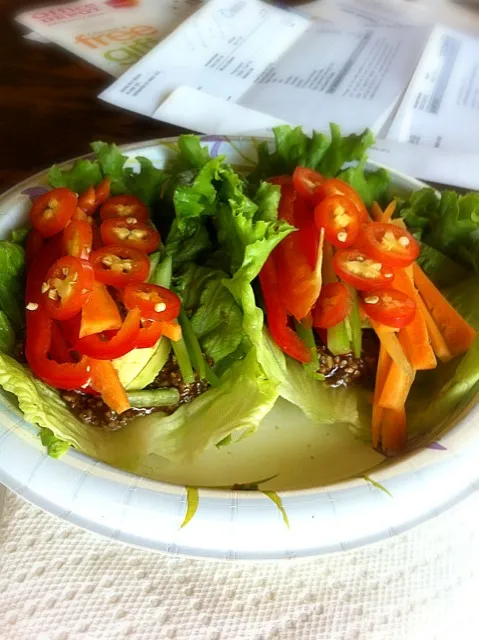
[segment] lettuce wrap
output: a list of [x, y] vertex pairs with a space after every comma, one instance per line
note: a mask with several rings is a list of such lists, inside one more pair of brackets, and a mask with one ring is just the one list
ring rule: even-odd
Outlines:
[[[39, 436], [51, 456], [61, 456], [70, 446], [110, 464], [143, 475], [154, 475], [151, 465], [156, 455], [174, 460], [192, 458], [211, 445], [226, 446], [253, 433], [280, 396], [298, 407], [317, 425], [346, 423], [363, 439], [368, 437], [370, 414], [368, 393], [358, 387], [332, 389], [310, 374], [311, 370], [285, 356], [271, 339], [266, 328], [256, 279], [272, 250], [295, 229], [277, 217], [281, 188], [265, 181], [273, 175], [290, 174], [296, 166], [306, 166], [330, 177], [338, 176], [353, 186], [367, 205], [386, 202], [392, 191], [386, 170], [366, 171], [366, 151], [373, 142], [371, 132], [342, 138], [338, 127], [332, 124], [330, 137], [315, 132], [310, 139], [300, 128], [277, 127], [273, 152], [266, 143], [259, 144], [257, 166], [248, 177], [241, 176], [220, 156], [212, 158], [195, 135], [180, 136], [176, 156], [171, 165], [159, 170], [146, 158], [137, 158], [138, 170], [133, 169], [115, 145], [93, 142], [94, 159], [80, 159], [67, 171], [55, 166], [49, 172], [49, 185], [80, 191], [109, 177], [113, 194], [135, 194], [151, 208], [152, 219], [165, 241], [158, 255], [151, 255], [151, 281], [163, 283], [165, 263], [169, 268], [168, 281], [182, 300], [183, 351], [177, 346], [176, 357], [207, 379], [210, 388], [189, 404], [182, 405], [171, 415], [160, 412], [137, 418], [120, 431], [110, 432], [84, 424], [71, 413], [58, 391], [44, 384], [13, 357], [15, 340], [24, 328], [24, 233], [17, 229], [11, 239], [0, 244], [0, 386], [15, 397], [26, 420], [40, 426]], [[425, 189], [400, 202], [399, 211], [423, 245], [419, 263], [475, 328], [479, 328], [479, 281], [473, 277], [478, 267], [473, 233], [479, 226], [479, 196], [441, 196]], [[464, 357], [421, 376], [410, 399], [412, 434], [431, 427], [473, 390], [479, 379], [478, 340]], [[433, 389], [433, 395], [422, 393], [423, 388]]]

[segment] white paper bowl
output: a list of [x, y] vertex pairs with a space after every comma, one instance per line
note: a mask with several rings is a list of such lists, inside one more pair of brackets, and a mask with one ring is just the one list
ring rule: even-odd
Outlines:
[[[37, 428], [25, 422], [7, 395], [0, 397], [0, 482], [26, 499], [79, 526], [123, 542], [168, 553], [216, 559], [267, 560], [314, 556], [353, 548], [393, 536], [440, 513], [477, 488], [479, 481], [479, 445], [476, 395], [465, 407], [460, 407], [429, 437], [400, 459], [387, 463], [367, 445], [355, 440], [346, 427], [339, 425], [327, 428], [314, 426], [294, 407], [280, 401], [255, 435], [231, 447], [209, 450], [193, 464], [182, 466], [159, 460], [154, 479], [134, 476], [72, 450], [59, 461], [47, 456], [36, 435]], [[22, 223], [29, 208], [30, 200], [45, 183], [45, 171], [13, 188], [0, 199], [0, 237], [6, 237], [10, 229]], [[223, 153], [232, 164], [246, 166], [256, 158], [255, 140], [248, 138], [203, 137], [212, 155]], [[175, 138], [124, 146], [123, 150], [128, 156], [145, 155], [160, 166], [175, 153]], [[410, 191], [423, 187], [422, 183], [391, 170], [392, 181], [397, 188]], [[253, 482], [277, 475], [254, 491], [233, 490], [220, 487]], [[195, 514], [182, 528], [189, 507]]]

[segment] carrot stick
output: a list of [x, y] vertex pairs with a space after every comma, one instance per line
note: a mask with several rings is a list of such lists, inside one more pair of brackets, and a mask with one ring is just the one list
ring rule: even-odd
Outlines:
[[408, 395], [414, 379], [414, 375], [409, 377], [394, 361], [391, 366], [378, 402], [378, 405], [384, 409], [389, 409], [397, 411], [401, 411], [404, 407]]
[[180, 325], [175, 321], [165, 321], [160, 323], [162, 326], [162, 334], [174, 342], [178, 342], [182, 337], [182, 330]]
[[417, 308], [415, 316], [412, 322], [401, 330], [400, 334], [402, 335], [404, 348], [409, 354], [409, 360], [412, 367], [416, 370], [428, 370], [436, 368], [437, 364], [435, 354], [430, 342], [429, 333], [420, 306], [418, 302], [419, 296], [412, 282], [404, 270], [398, 270], [394, 279], [393, 286], [413, 299], [416, 303]]
[[373, 220], [378, 222], [381, 221], [384, 214], [381, 208], [377, 202], [373, 202], [372, 206], [371, 207], [371, 215], [373, 219]]
[[[390, 368], [379, 398], [378, 404], [383, 408], [400, 412], [404, 409], [407, 398], [415, 377], [415, 369], [413, 366], [410, 374], [393, 362]], [[399, 334], [399, 341], [405, 354], [409, 361], [411, 355], [405, 342], [404, 336], [401, 330]]]
[[405, 447], [407, 440], [407, 421], [405, 409], [398, 411], [384, 410], [382, 425], [382, 449], [384, 454], [390, 456], [400, 453]]
[[381, 395], [385, 381], [391, 366], [392, 361], [388, 353], [381, 343], [379, 354], [374, 393], [372, 413], [372, 440], [374, 448], [378, 448], [381, 437], [381, 426], [384, 409], [378, 405], [380, 395]]
[[418, 295], [418, 303], [425, 321], [433, 350], [437, 357], [444, 363], [450, 361], [453, 357], [447, 345], [436, 324], [422, 298]]
[[468, 350], [475, 338], [476, 332], [450, 304], [415, 262], [413, 268], [414, 280], [417, 287], [422, 298], [430, 312], [432, 317], [445, 341], [447, 346], [453, 357], [463, 354]]
[[380, 220], [380, 222], [384, 223], [388, 223], [392, 221], [391, 220], [393, 216], [396, 209], [397, 203], [394, 199], [387, 207], [384, 212]]
[[122, 413], [130, 408], [130, 404], [125, 390], [120, 381], [117, 372], [110, 361], [106, 360], [97, 360], [89, 358], [89, 363], [91, 370], [91, 386], [101, 394], [103, 400], [110, 408], [118, 413]]
[[384, 327], [380, 324], [371, 320], [370, 319], [371, 324], [378, 336], [381, 343], [389, 354], [393, 361], [410, 377], [413, 375], [413, 370], [399, 341], [395, 331], [392, 331], [390, 327]]

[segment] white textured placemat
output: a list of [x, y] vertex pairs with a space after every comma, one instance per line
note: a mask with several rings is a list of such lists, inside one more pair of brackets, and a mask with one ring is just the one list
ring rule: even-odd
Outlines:
[[66, 524], [8, 493], [5, 512], [0, 527], [0, 640], [154, 640], [165, 638], [204, 640], [267, 640], [274, 638], [289, 640], [470, 640], [478, 638], [479, 608], [476, 600], [479, 586], [479, 497], [478, 493], [438, 518], [383, 545], [300, 563], [252, 565], [208, 562], [162, 556], [113, 543]]

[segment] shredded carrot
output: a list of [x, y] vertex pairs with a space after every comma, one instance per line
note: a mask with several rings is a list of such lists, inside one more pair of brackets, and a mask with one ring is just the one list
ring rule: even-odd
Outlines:
[[447, 346], [453, 357], [461, 355], [467, 351], [476, 337], [476, 332], [452, 306], [415, 262], [413, 266], [414, 281], [422, 298], [430, 312], [432, 317], [445, 341]]
[[433, 350], [437, 357], [444, 363], [450, 361], [453, 357], [447, 345], [427, 307], [420, 296], [418, 296], [418, 303], [425, 321]]

